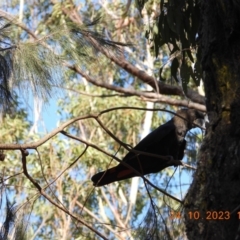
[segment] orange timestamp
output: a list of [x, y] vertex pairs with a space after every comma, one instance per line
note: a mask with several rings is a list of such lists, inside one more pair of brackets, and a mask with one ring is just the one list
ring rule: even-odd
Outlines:
[[[206, 213], [205, 214], [200, 212], [201, 211], [190, 211], [187, 213], [187, 217], [191, 220], [197, 220], [201, 219], [212, 220], [229, 220], [231, 217], [231, 215], [229, 211], [206, 211]], [[169, 216], [171, 220], [176, 219], [181, 219], [182, 217], [182, 216], [181, 212], [171, 211], [169, 212]], [[237, 212], [237, 217], [240, 221], [240, 212]]]
[[202, 215], [204, 215], [203, 217], [199, 211], [189, 211], [188, 214], [189, 219], [196, 220], [200, 219], [213, 220], [229, 220], [230, 218], [230, 212], [228, 211], [206, 211], [206, 213]]

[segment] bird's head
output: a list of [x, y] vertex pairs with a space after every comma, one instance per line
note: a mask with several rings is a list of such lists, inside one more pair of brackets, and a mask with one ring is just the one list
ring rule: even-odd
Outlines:
[[[176, 112], [176, 116], [173, 118], [177, 117], [179, 119], [181, 118], [186, 124], [187, 128], [187, 130], [189, 130], [196, 127], [200, 127], [200, 128], [204, 127], [205, 121], [205, 115], [201, 112], [194, 109], [181, 109]], [[182, 121], [181, 120], [177, 120], [180, 121]]]
[[204, 119], [204, 114], [196, 110], [192, 109], [181, 109], [176, 112], [176, 114], [173, 119], [174, 124], [176, 128], [176, 131], [179, 141], [182, 141], [189, 130], [193, 128], [198, 127], [202, 128], [203, 127], [205, 122]]

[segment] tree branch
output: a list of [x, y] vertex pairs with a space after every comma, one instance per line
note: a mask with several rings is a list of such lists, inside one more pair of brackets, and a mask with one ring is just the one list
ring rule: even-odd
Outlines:
[[[100, 115], [104, 114], [105, 113], [117, 110], [125, 109], [129, 109], [145, 111], [162, 111], [167, 112], [172, 114], [176, 114], [172, 111], [168, 111], [170, 110], [156, 108], [156, 109], [134, 107], [128, 106], [130, 107], [117, 107], [111, 108], [104, 110], [97, 114], [89, 114], [85, 116], [81, 116], [71, 119], [64, 123], [60, 126], [39, 140], [35, 142], [31, 143], [21, 144], [0, 144], [0, 150], [11, 150], [30, 149], [35, 149], [43, 144], [63, 130], [70, 125], [77, 121], [85, 119], [93, 118], [97, 120], [97, 118], [99, 123], [101, 123], [102, 122], [98, 119]], [[111, 135], [118, 143], [120, 140], [116, 138], [112, 133]], [[127, 147], [127, 150], [130, 151], [131, 149]], [[125, 143], [119, 142], [123, 144]], [[136, 150], [132, 150], [133, 152], [134, 151]]]
[[29, 174], [27, 170], [26, 155], [27, 157], [28, 153], [26, 150], [22, 149], [21, 148], [22, 158], [22, 162], [23, 170], [24, 174], [34, 186], [38, 189], [39, 193], [43, 196], [50, 202], [55, 206], [66, 213], [89, 229], [94, 232], [103, 239], [106, 240], [108, 240], [107, 237], [106, 237], [100, 233], [100, 232], [95, 229], [90, 225], [84, 221], [85, 220], [80, 219], [72, 214], [66, 209], [63, 207], [62, 207], [52, 200], [45, 192], [41, 187]]
[[65, 62], [64, 65], [68, 67], [70, 69], [76, 72], [86, 79], [89, 82], [97, 86], [111, 90], [118, 92], [135, 96], [139, 96], [139, 97], [147, 99], [150, 101], [158, 102], [172, 105], [186, 107], [195, 109], [201, 111], [206, 111], [206, 109], [205, 105], [188, 101], [189, 100], [184, 100], [174, 99], [170, 97], [164, 96], [162, 94], [151, 92], [146, 92], [134, 90], [135, 89], [125, 88], [121, 87], [99, 81], [94, 79], [87, 74], [82, 71], [81, 69], [76, 66], [71, 65]]
[[[159, 88], [161, 94], [169, 95], [182, 96], [182, 97], [186, 96], [194, 102], [192, 103], [186, 100], [171, 100], [171, 98], [165, 98], [165, 99], [161, 96], [160, 102], [166, 103], [179, 106], [183, 106], [197, 109], [201, 111], [206, 111], [205, 106], [205, 98], [192, 89], [188, 89], [184, 95], [182, 88], [178, 86], [172, 86], [159, 81], [153, 77], [149, 75], [144, 71], [141, 70], [134, 66], [123, 58], [115, 55], [108, 51], [103, 47], [90, 35], [86, 33], [84, 37], [88, 39], [92, 45], [108, 58], [116, 64], [134, 76], [138, 77], [142, 81], [151, 86], [154, 90], [158, 91]], [[16, 25], [20, 27], [28, 33], [32, 37], [36, 40], [39, 40], [36, 34], [30, 30], [23, 24], [18, 22], [9, 14], [1, 10], [0, 11], [0, 16], [12, 22]], [[98, 82], [95, 81], [95, 85], [103, 87], [116, 91], [125, 93], [124, 88], [120, 89], [119, 87], [113, 88], [113, 86], [109, 84]], [[71, 15], [68, 10], [67, 12], [63, 9], [64, 14], [66, 14], [73, 22], [78, 24], [82, 24], [75, 15]], [[150, 96], [143, 95], [142, 92], [135, 91], [135, 93], [130, 91], [130, 94], [141, 96], [147, 98]], [[72, 66], [65, 62], [64, 65], [71, 69], [76, 71], [75, 67]], [[149, 98], [159, 99], [159, 94], [154, 94]], [[39, 43], [47, 47], [43, 41]], [[84, 74], [86, 79], [89, 80], [91, 79], [87, 79], [86, 74]], [[77, 72], [83, 76], [83, 73]]]
[[82, 204], [78, 201], [76, 201], [76, 205], [77, 205], [98, 222], [97, 224], [101, 224], [105, 226], [108, 230], [115, 234], [121, 239], [124, 240], [122, 237], [122, 236], [119, 235], [117, 231], [112, 228], [110, 224], [106, 223], [102, 223], [101, 220], [102, 219], [100, 219], [91, 211], [84, 205]]
[[[182, 87], [176, 86], [171, 86], [162, 82], [159, 81], [153, 77], [147, 74], [146, 72], [139, 69], [127, 61], [125, 58], [117, 56], [108, 51], [103, 47], [90, 35], [85, 34], [84, 37], [88, 38], [92, 45], [97, 49], [109, 59], [111, 60], [117, 65], [129, 73], [138, 78], [145, 83], [149, 85], [155, 90], [157, 91], [159, 87], [159, 89], [161, 94], [172, 95], [176, 95], [184, 97], [185, 95], [194, 102], [205, 105], [205, 98], [202, 96], [197, 92], [193, 90], [188, 88], [185, 94], [184, 93]], [[62, 8], [62, 12], [68, 17], [75, 23], [81, 26], [82, 22], [78, 20], [80, 18], [76, 18], [76, 14], [80, 15], [79, 14], [74, 5], [73, 9], [71, 10], [75, 13], [74, 14], [70, 14], [72, 13], [64, 8]]]
[[[42, 190], [40, 185], [31, 178], [27, 171], [26, 164], [26, 158], [27, 154], [24, 149], [35, 149], [41, 145], [60, 132], [69, 137], [82, 142], [87, 145], [87, 146], [81, 155], [71, 165], [75, 163], [82, 155], [86, 150], [88, 146], [92, 147], [116, 160], [127, 167], [131, 169], [138, 175], [142, 177], [146, 182], [159, 191], [179, 202], [182, 203], [182, 201], [169, 194], [163, 190], [159, 188], [153, 184], [136, 170], [130, 166], [113, 155], [108, 153], [97, 146], [84, 140], [66, 133], [63, 129], [76, 121], [84, 119], [93, 118], [97, 121], [104, 131], [106, 131], [112, 138], [129, 151], [135, 152], [137, 154], [141, 154], [148, 155], [160, 158], [163, 161], [169, 161], [169, 158], [165, 156], [160, 156], [153, 154], [135, 150], [136, 149], [131, 149], [128, 145], [124, 143], [117, 138], [106, 128], [99, 118], [103, 114], [112, 111], [122, 109], [148, 110], [153, 111], [164, 111], [174, 113], [170, 111], [161, 109], [152, 109], [132, 107], [118, 107], [114, 108], [108, 109], [102, 111], [98, 114], [91, 114], [86, 116], [74, 118], [61, 125], [61, 126], [54, 130], [38, 141], [34, 143], [24, 144], [1, 144], [0, 149], [10, 150], [11, 149], [17, 149], [21, 150], [22, 154], [22, 160], [24, 173], [26, 177], [30, 180], [39, 191], [41, 194]], [[174, 161], [173, 166], [175, 162]], [[176, 161], [179, 162], [181, 161]]]
[[[165, 191], [156, 186], [152, 183], [145, 177], [139, 172], [131, 166], [125, 162], [124, 162], [118, 158], [116, 156], [109, 153], [103, 150], [97, 146], [78, 137], [72, 135], [65, 132], [61, 132], [65, 135], [71, 138], [79, 141], [101, 152], [114, 159], [118, 162], [122, 164], [133, 171], [145, 181], [154, 188], [160, 192], [164, 194], [178, 202], [183, 203], [181, 200], [171, 195]], [[152, 154], [141, 152], [143, 154], [148, 155], [152, 155]], [[160, 156], [153, 154], [155, 156], [161, 158], [165, 156]], [[125, 147], [128, 145], [124, 144], [123, 142], [123, 146], [125, 145]], [[130, 150], [128, 146], [129, 151], [133, 151], [132, 150], [131, 148]], [[134, 150], [133, 152], [140, 152], [135, 150]], [[170, 159], [166, 157], [168, 160]], [[120, 144], [122, 144], [121, 142]]]

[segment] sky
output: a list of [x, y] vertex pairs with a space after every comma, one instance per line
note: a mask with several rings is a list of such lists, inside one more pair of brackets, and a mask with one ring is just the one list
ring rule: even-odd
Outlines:
[[[39, 133], [43, 133], [49, 132], [55, 129], [56, 128], [59, 121], [60, 116], [58, 112], [57, 111], [58, 108], [57, 103], [57, 99], [56, 97], [50, 98], [48, 103], [44, 103], [39, 107], [40, 112], [36, 110], [36, 106], [34, 103], [33, 95], [29, 91], [29, 95], [26, 100], [25, 98], [20, 99], [24, 108], [25, 106], [28, 113], [28, 120], [30, 120], [33, 124], [37, 119], [37, 129]], [[39, 113], [41, 114], [39, 116], [38, 112]]]

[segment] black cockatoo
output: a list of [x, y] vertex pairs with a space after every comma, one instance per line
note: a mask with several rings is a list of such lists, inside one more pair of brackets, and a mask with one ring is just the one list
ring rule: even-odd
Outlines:
[[[122, 160], [131, 166], [143, 175], [152, 173], [156, 173], [167, 167], [172, 166], [180, 165], [181, 162], [171, 160], [182, 160], [184, 155], [184, 151], [186, 146], [186, 141], [184, 138], [187, 132], [188, 131], [197, 126], [195, 125], [199, 120], [203, 121], [204, 115], [198, 111], [191, 109], [182, 109], [177, 111], [175, 116], [169, 121], [159, 127], [149, 134], [136, 145], [133, 149], [143, 152], [162, 156], [169, 157], [169, 161], [159, 158], [152, 156], [131, 152], [128, 153]], [[132, 170], [123, 165], [124, 164], [119, 163], [118, 165], [105, 171], [97, 173], [91, 178], [94, 186], [102, 186], [113, 182], [131, 178], [139, 175]]]

